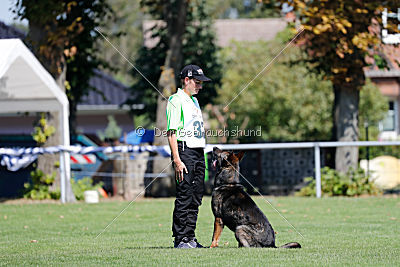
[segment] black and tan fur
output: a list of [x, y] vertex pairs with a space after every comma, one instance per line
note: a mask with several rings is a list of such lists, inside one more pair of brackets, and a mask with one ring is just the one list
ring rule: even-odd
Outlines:
[[[239, 162], [245, 153], [241, 152], [236, 154], [232, 152], [223, 152], [214, 146], [213, 155], [213, 166], [217, 169], [217, 173], [215, 177], [214, 188], [212, 194], [212, 210], [215, 217], [214, 230], [211, 247], [217, 247], [224, 226], [226, 226], [235, 233], [235, 237], [238, 242], [239, 247], [276, 247], [275, 242], [275, 233], [267, 218], [252, 199], [249, 194], [245, 192], [244, 187], [240, 184], [239, 175]], [[284, 248], [301, 248], [300, 243], [293, 242], [280, 246]]]

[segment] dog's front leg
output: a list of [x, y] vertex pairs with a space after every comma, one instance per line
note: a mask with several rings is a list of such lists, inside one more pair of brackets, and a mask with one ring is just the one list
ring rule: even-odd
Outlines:
[[214, 227], [214, 231], [212, 241], [211, 248], [216, 247], [218, 247], [219, 238], [220, 238], [223, 228], [224, 227], [222, 219], [217, 217], [215, 218]]

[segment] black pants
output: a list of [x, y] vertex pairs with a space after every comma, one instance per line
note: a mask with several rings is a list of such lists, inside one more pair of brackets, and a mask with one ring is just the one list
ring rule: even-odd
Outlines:
[[194, 238], [199, 206], [201, 205], [204, 192], [204, 185], [205, 167], [204, 152], [203, 148], [188, 148], [184, 142], [178, 142], [178, 150], [180, 158], [185, 165], [188, 171], [187, 175], [184, 170], [184, 180], [178, 183], [175, 178], [176, 184], [176, 197], [173, 215], [173, 223], [172, 228], [174, 238], [175, 236], [175, 241], [179, 242], [183, 237]]

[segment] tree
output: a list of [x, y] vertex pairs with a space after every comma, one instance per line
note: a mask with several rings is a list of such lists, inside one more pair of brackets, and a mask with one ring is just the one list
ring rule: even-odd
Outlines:
[[[228, 136], [226, 142], [254, 142], [313, 141], [330, 140], [333, 126], [331, 113], [334, 98], [332, 82], [326, 79], [323, 73], [317, 74], [309, 69], [313, 66], [307, 63], [307, 55], [300, 47], [294, 46], [288, 48], [279, 58], [265, 75], [262, 75], [257, 79], [230, 104], [226, 116], [226, 127], [232, 133], [237, 129], [247, 133], [261, 128], [262, 136]], [[235, 42], [221, 51], [224, 73], [218, 99], [220, 110], [236, 96], [238, 91], [246, 85], [262, 68], [264, 64], [272, 59], [276, 54], [293, 36], [289, 28], [279, 33], [275, 39], [267, 42], [263, 41], [253, 42]], [[387, 112], [387, 101], [376, 86], [368, 81], [361, 91], [360, 100], [360, 126], [367, 118], [371, 126], [376, 126]], [[221, 122], [217, 121], [220, 114], [212, 114], [209, 121], [214, 133], [221, 128]], [[212, 140], [217, 142], [221, 140]]]
[[[306, 56], [299, 47], [290, 47], [285, 52], [268, 72], [257, 79], [228, 106], [228, 115], [227, 126], [232, 134], [236, 128], [243, 131], [257, 130], [261, 128], [262, 136], [229, 136], [227, 142], [269, 142], [330, 140], [332, 124], [330, 112], [333, 102], [332, 86], [331, 82], [323, 79], [323, 75], [310, 72], [307, 65], [303, 60]], [[235, 42], [229, 47], [225, 48], [222, 52], [224, 74], [219, 92], [218, 103], [224, 108], [237, 94], [263, 67], [265, 63], [273, 59], [276, 54], [285, 44], [292, 35], [288, 28], [272, 41], [244, 42]]]
[[[95, 29], [101, 27], [107, 22], [116, 19], [110, 6], [108, 5], [106, 0], [96, 1], [79, 0], [74, 2], [77, 4], [71, 5], [70, 15], [66, 18], [66, 22], [70, 16], [71, 20], [75, 19], [79, 21], [79, 31], [75, 32], [69, 39], [65, 45], [64, 55], [65, 55], [67, 64], [66, 79], [66, 93], [69, 101], [70, 113], [69, 119], [71, 135], [76, 135], [77, 124], [76, 120], [77, 106], [81, 101], [84, 96], [88, 95], [90, 91], [94, 91], [97, 89], [89, 85], [90, 78], [94, 75], [94, 70], [100, 68], [114, 70], [118, 68], [110, 65], [106, 60], [102, 58], [101, 48], [95, 44], [98, 42], [105, 42], [104, 38]], [[119, 35], [119, 32], [113, 32], [112, 35]], [[60, 27], [64, 27], [64, 20]], [[68, 27], [68, 21], [65, 26]], [[101, 33], [107, 36], [105, 32]]]
[[[156, 127], [163, 131], [166, 127], [166, 122], [165, 113], [168, 97], [176, 91], [176, 81], [175, 77], [178, 75], [182, 62], [182, 41], [185, 30], [188, 7], [188, 1], [184, 0], [177, 0], [173, 1], [143, 1], [142, 4], [147, 5], [149, 12], [164, 21], [165, 25], [162, 30], [167, 34], [165, 37], [165, 56], [161, 65], [161, 73], [158, 80], [159, 95], [154, 99], [157, 99], [156, 116]], [[160, 180], [154, 183], [151, 190], [153, 196], [168, 196], [172, 192], [168, 192], [172, 187], [174, 178], [172, 176], [170, 180]], [[153, 173], [160, 173], [164, 171], [170, 163], [170, 160], [165, 159], [153, 163]], [[165, 136], [157, 136], [154, 141], [158, 145], [167, 145], [168, 143]]]
[[[166, 118], [165, 113], [168, 97], [177, 91], [179, 72], [183, 65], [191, 63], [201, 65], [206, 73], [213, 79], [214, 83], [206, 85], [206, 89], [199, 96], [199, 100], [203, 105], [210, 101], [216, 94], [216, 87], [219, 81], [220, 74], [218, 62], [215, 58], [217, 49], [214, 45], [214, 34], [211, 29], [211, 20], [206, 11], [205, 0], [188, 1], [184, 0], [175, 0], [173, 1], [142, 1], [143, 8], [155, 19], [163, 22], [157, 24], [151, 29], [153, 38], [159, 38], [158, 44], [151, 48], [143, 47], [139, 52], [139, 56], [135, 63], [143, 74], [154, 84], [158, 81], [156, 90], [145, 80], [140, 77], [132, 87], [134, 94], [138, 92], [142, 95], [138, 98], [129, 100], [127, 104], [145, 103], [147, 107], [146, 112], [151, 121], [155, 121], [157, 128], [163, 130], [166, 126]], [[163, 179], [152, 184], [152, 195], [167, 195], [171, 193], [164, 190], [172, 187], [172, 180]], [[153, 167], [153, 173], [160, 173], [170, 161], [164, 161], [157, 161]], [[167, 145], [167, 140], [165, 136], [155, 137], [155, 144], [160, 145]], [[139, 73], [135, 70], [132, 75], [139, 77]], [[157, 90], [164, 95], [161, 96]]]
[[[66, 91], [70, 104], [70, 129], [74, 134], [75, 126], [75, 119], [76, 107], [82, 96], [88, 93], [91, 88], [88, 86], [88, 82], [93, 72], [93, 69], [102, 63], [96, 56], [96, 49], [93, 47], [94, 41], [98, 35], [93, 28], [101, 24], [101, 19], [111, 11], [104, 0], [94, 1], [77, 1], [71, 0], [65, 1], [43, 0], [39, 1], [17, 0], [14, 12], [22, 19], [27, 19], [29, 22], [29, 31], [27, 41], [38, 59], [54, 78], [61, 90]], [[45, 154], [38, 158], [38, 168], [42, 170], [46, 173], [53, 173], [56, 160], [56, 155]], [[53, 146], [61, 144], [60, 129], [56, 129], [56, 133], [47, 140], [45, 146]], [[49, 121], [49, 125], [57, 127], [58, 123], [57, 114], [50, 114]], [[67, 187], [67, 201], [73, 201], [75, 198], [69, 184]], [[60, 186], [59, 176], [58, 174], [54, 186]], [[67, 73], [67, 65], [69, 70]]]
[[96, 90], [89, 86], [89, 81], [95, 68], [101, 67], [110, 67], [106, 62], [99, 57], [100, 51], [95, 44], [100, 37], [103, 40], [95, 28], [103, 25], [104, 21], [111, 18], [113, 13], [110, 7], [105, 0], [93, 1], [78, 0], [58, 1], [47, 0], [41, 1], [36, 1], [18, 0], [15, 9], [15, 11], [21, 19], [28, 19], [29, 23], [29, 31], [27, 40], [36, 55], [40, 61], [55, 79], [60, 88], [65, 91], [68, 97], [70, 105], [70, 129], [72, 134], [75, 134], [76, 126], [76, 108], [82, 97], [88, 94], [90, 90]]
[[[394, 11], [398, 4], [397, 0], [379, 1], [358, 1], [343, 0], [333, 1], [281, 0], [281, 4], [285, 3], [294, 9], [304, 30], [302, 42], [311, 59], [316, 71], [325, 73], [326, 77], [332, 81], [334, 93], [333, 122], [333, 128], [332, 139], [339, 141], [357, 141], [359, 135], [358, 126], [360, 90], [365, 83], [363, 69], [366, 65], [365, 56], [379, 53], [380, 40], [376, 30], [379, 29], [380, 14], [384, 7]], [[358, 149], [354, 147], [341, 147], [336, 149], [336, 169], [345, 173], [351, 167], [356, 168], [358, 157]], [[391, 30], [396, 31], [392, 24]], [[265, 0], [265, 4], [271, 1]]]
[[[76, 20], [70, 22], [69, 28], [58, 26], [59, 22], [57, 21], [58, 15], [63, 14], [64, 10], [69, 8], [68, 4], [61, 1], [34, 1], [18, 0], [15, 7], [15, 11], [21, 19], [28, 19], [29, 23], [29, 32], [26, 40], [32, 48], [34, 53], [42, 64], [53, 77], [60, 88], [65, 91], [66, 63], [64, 55], [64, 48], [69, 36], [73, 35], [77, 28], [78, 24]], [[41, 170], [46, 174], [54, 173], [57, 160], [57, 155], [45, 154], [38, 157], [38, 163], [37, 168]], [[58, 126], [58, 115], [57, 112], [49, 114], [48, 121], [49, 127], [53, 126], [56, 130], [55, 134], [48, 138], [44, 146], [54, 146], [61, 143], [61, 132]], [[67, 195], [66, 200], [69, 202], [75, 200], [71, 187], [67, 184]], [[54, 184], [55, 188], [60, 186], [60, 177], [58, 172]]]
[[[124, 55], [128, 59], [132, 60], [135, 59], [143, 43], [142, 22], [144, 18], [144, 14], [141, 10], [140, 5], [140, 0], [126, 1], [128, 0], [107, 0], [114, 14], [113, 18], [102, 26], [102, 31], [108, 33], [107, 37], [111, 43], [115, 44]], [[108, 73], [121, 82], [125, 84], [132, 84], [138, 82], [129, 72], [131, 67], [129, 62], [128, 62], [111, 46], [103, 40], [99, 40], [96, 45], [101, 52], [99, 56], [111, 66], [118, 66], [118, 69], [101, 69], [105, 72]]]
[[[176, 85], [179, 80], [178, 76], [181, 67], [187, 64], [196, 63], [200, 65], [212, 80], [212, 83], [207, 83], [204, 90], [197, 96], [201, 105], [212, 103], [217, 94], [215, 89], [219, 86], [221, 77], [221, 65], [217, 56], [218, 49], [215, 45], [215, 34], [212, 28], [212, 20], [209, 14], [208, 7], [205, 0], [189, 1], [189, 7], [190, 11], [187, 15], [184, 31], [182, 38], [182, 61], [174, 72], [174, 78]], [[162, 66], [164, 66], [167, 50], [169, 46], [168, 42], [169, 38], [168, 30], [165, 23], [160, 23], [151, 29], [153, 39], [158, 39], [158, 43], [150, 48], [144, 46], [140, 48], [137, 58], [134, 63], [145, 77], [155, 85], [161, 76]], [[132, 76], [137, 82], [130, 87], [132, 98], [128, 100], [127, 104], [137, 104], [144, 103], [147, 109], [133, 113], [137, 116], [143, 114], [149, 117], [150, 121], [156, 121], [157, 98], [159, 94], [136, 70], [132, 70]], [[145, 11], [153, 16], [153, 18], [164, 21], [163, 16], [161, 13], [163, 2], [158, 3], [162, 6], [154, 6], [154, 1], [148, 1], [153, 4], [148, 4], [147, 1], [142, 1], [142, 5]], [[170, 93], [175, 93], [176, 87]], [[136, 97], [138, 92], [140, 97]], [[176, 8], [171, 9], [176, 11]], [[169, 94], [166, 95], [167, 99]]]

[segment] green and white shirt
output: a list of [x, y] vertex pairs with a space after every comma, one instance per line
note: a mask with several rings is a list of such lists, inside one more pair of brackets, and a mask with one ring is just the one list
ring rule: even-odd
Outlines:
[[166, 111], [167, 121], [167, 130], [176, 130], [177, 140], [180, 141], [185, 141], [187, 146], [192, 148], [205, 147], [205, 138], [204, 125], [201, 110], [198, 102], [196, 98], [192, 96], [188, 96], [183, 90], [179, 88], [177, 92], [169, 98]]

